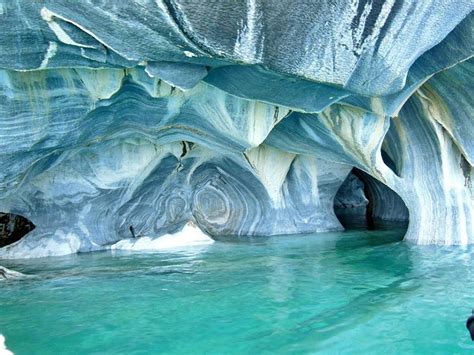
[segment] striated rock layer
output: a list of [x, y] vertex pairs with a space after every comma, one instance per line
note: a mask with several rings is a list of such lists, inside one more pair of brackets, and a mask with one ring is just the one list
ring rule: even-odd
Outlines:
[[474, 55], [472, 1], [446, 1], [273, 1], [259, 0], [210, 2], [183, 0], [114, 2], [110, 1], [0, 1], [0, 165], [0, 212], [17, 214], [29, 218], [37, 227], [20, 241], [0, 249], [2, 258], [37, 257], [103, 249], [130, 237], [130, 225], [137, 234], [153, 239], [182, 229], [190, 220], [208, 235], [272, 235], [342, 230], [333, 210], [333, 200], [339, 188], [354, 167], [380, 182], [371, 184], [379, 218], [407, 217], [394, 192], [403, 200], [410, 218], [406, 239], [419, 244], [474, 244], [474, 166], [473, 85]]

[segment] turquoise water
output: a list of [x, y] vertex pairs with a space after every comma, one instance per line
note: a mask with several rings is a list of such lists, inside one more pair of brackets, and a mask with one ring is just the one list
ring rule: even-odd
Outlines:
[[474, 249], [447, 248], [414, 246], [399, 241], [401, 230], [368, 232], [358, 231], [296, 237], [282, 237], [234, 242], [218, 242], [206, 247], [196, 247], [172, 253], [153, 253], [143, 254], [102, 252], [74, 256], [23, 261], [4, 261], [0, 263], [12, 269], [36, 276], [30, 280], [0, 282], [0, 333], [5, 334], [7, 347], [17, 354], [118, 354], [174, 353], [178, 354], [269, 353], [385, 353], [389, 354], [414, 353], [474, 353], [474, 346], [465, 327], [465, 321], [474, 306]]

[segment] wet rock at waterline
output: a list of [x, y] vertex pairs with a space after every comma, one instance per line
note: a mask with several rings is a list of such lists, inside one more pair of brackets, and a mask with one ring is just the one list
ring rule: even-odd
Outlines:
[[12, 280], [21, 279], [27, 277], [27, 276], [21, 273], [7, 268], [2, 266], [0, 266], [0, 281], [3, 280]]
[[110, 246], [110, 250], [148, 251], [167, 251], [182, 248], [187, 248], [191, 246], [203, 246], [211, 244], [215, 241], [205, 234], [193, 223], [187, 223], [180, 232], [172, 234], [166, 234], [156, 238], [140, 235], [127, 239], [123, 239]]
[[[468, 244], [474, 242], [473, 171], [474, 158], [472, 6], [471, 1], [370, 2], [274, 2], [262, 1], [197, 3], [183, 0], [132, 2], [111, 5], [106, 2], [28, 1], [1, 1], [0, 84], [0, 212], [17, 214], [28, 219], [37, 227], [20, 240], [0, 249], [0, 258], [48, 256], [103, 249], [130, 236], [130, 225], [140, 234], [153, 238], [178, 232], [190, 220], [208, 235], [267, 235], [308, 233], [343, 229], [333, 210], [334, 195], [354, 167], [382, 184], [400, 198], [410, 221], [405, 239], [418, 244]], [[389, 194], [373, 191], [381, 199], [378, 214], [389, 219]]]
[[0, 335], [0, 354], [5, 355], [13, 355], [13, 353], [7, 349], [7, 347], [5, 345], [5, 338], [1, 333]]

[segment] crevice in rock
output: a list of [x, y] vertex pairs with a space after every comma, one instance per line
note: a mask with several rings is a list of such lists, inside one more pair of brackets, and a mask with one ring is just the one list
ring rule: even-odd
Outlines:
[[24, 236], [34, 229], [35, 229], [35, 225], [29, 220], [23, 216], [10, 213], [6, 213], [0, 212], [0, 248], [10, 244], [12, 244], [23, 238]]
[[392, 159], [388, 153], [383, 150], [382, 149], [381, 153], [384, 164], [391, 169], [393, 173], [400, 177], [399, 170], [393, 159]]
[[181, 142], [182, 146], [182, 154], [181, 152], [180, 158], [183, 158], [187, 153], [187, 143], [184, 141]]
[[467, 187], [471, 187], [472, 185], [472, 175], [471, 173], [472, 167], [462, 153], [461, 155], [461, 159], [460, 166], [463, 173], [463, 175], [465, 179], [465, 186]]
[[379, 229], [385, 226], [395, 224], [406, 227], [409, 217], [408, 210], [404, 202], [398, 194], [382, 183], [366, 173], [354, 167], [336, 194], [334, 202], [335, 213], [341, 223], [344, 227], [349, 229], [356, 228], [361, 228], [369, 230]]

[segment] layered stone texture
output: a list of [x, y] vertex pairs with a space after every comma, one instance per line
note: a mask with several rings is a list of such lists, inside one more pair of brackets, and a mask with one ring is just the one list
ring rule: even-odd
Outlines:
[[[472, 26], [471, 1], [355, 1], [351, 2], [235, 1], [214, 2], [181, 0], [114, 2], [26, 1], [0, 2], [1, 31], [0, 92], [0, 212], [17, 213], [30, 219], [37, 227], [22, 240], [0, 250], [0, 257], [24, 257], [54, 255], [101, 249], [130, 236], [130, 225], [141, 235], [155, 237], [179, 231], [190, 220], [209, 235], [269, 235], [326, 231], [342, 229], [333, 211], [334, 196], [354, 166], [399, 195], [411, 216], [406, 239], [421, 244], [466, 244], [474, 242], [473, 169], [474, 160]], [[380, 192], [380, 217], [394, 209], [395, 200]]]

